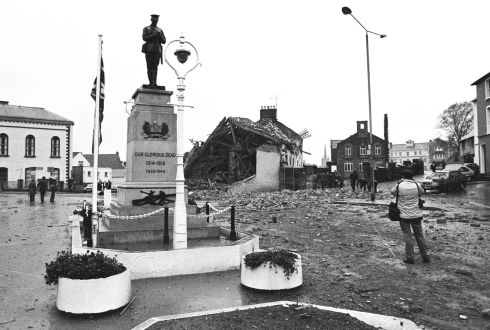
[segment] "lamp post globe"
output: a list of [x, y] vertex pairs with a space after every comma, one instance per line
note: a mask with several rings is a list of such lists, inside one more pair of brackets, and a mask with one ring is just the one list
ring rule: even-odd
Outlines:
[[348, 15], [352, 13], [351, 9], [348, 7], [342, 7], [342, 12], [344, 15]]

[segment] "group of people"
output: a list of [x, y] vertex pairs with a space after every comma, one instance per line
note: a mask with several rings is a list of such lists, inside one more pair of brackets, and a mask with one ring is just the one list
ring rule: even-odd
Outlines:
[[[367, 178], [360, 178], [356, 170], [355, 170], [350, 174], [349, 178], [352, 190], [353, 191], [355, 191], [356, 187], [362, 190], [366, 191], [366, 189], [370, 191], [371, 189], [371, 181]], [[374, 190], [376, 193], [377, 187], [377, 180], [374, 180]]]
[[317, 174], [315, 177], [315, 188], [320, 187], [321, 189], [343, 187], [344, 184], [343, 179], [337, 171], [333, 171], [335, 172], [321, 173]]
[[32, 178], [28, 186], [28, 192], [30, 199], [31, 204], [35, 203], [35, 196], [37, 191], [39, 191], [41, 203], [44, 203], [44, 197], [47, 191], [51, 191], [50, 201], [52, 204], [55, 200], [56, 185], [56, 181], [52, 179], [46, 180], [46, 177], [43, 176], [41, 180], [36, 184], [35, 178]]
[[103, 195], [105, 189], [110, 190], [112, 189], [112, 184], [110, 180], [106, 181], [99, 180], [97, 184], [97, 190], [100, 195]]

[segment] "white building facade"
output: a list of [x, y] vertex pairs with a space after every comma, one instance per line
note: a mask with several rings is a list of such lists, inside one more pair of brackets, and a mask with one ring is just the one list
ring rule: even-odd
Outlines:
[[72, 140], [74, 123], [69, 120], [42, 108], [11, 105], [6, 101], [0, 101], [0, 180], [4, 187], [15, 188], [21, 183], [25, 188], [32, 179], [37, 181], [43, 177], [54, 179], [58, 182], [67, 182], [70, 177]]
[[430, 157], [430, 143], [428, 142], [416, 143], [412, 140], [408, 140], [405, 144], [391, 144], [390, 147], [389, 160], [399, 165], [403, 165], [403, 161], [409, 161], [413, 162], [414, 159], [424, 162], [424, 169], [428, 171], [429, 164], [431, 160]]
[[[125, 168], [120, 161], [119, 154], [99, 154], [97, 174], [97, 181], [101, 180], [103, 182], [111, 181], [112, 183], [116, 185], [124, 182], [125, 174]], [[93, 168], [93, 154], [84, 154], [80, 152], [74, 152], [72, 160], [72, 170], [75, 183], [84, 185], [93, 182], [94, 173]]]

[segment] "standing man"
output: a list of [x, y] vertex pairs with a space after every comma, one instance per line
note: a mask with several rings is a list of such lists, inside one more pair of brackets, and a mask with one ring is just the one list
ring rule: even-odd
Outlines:
[[162, 52], [162, 44], [166, 44], [166, 39], [162, 29], [160, 29], [157, 25], [159, 19], [159, 15], [152, 14], [151, 17], [151, 25], [144, 28], [142, 37], [145, 42], [142, 47], [142, 51], [145, 55], [147, 66], [147, 72], [150, 86], [157, 86], [157, 76], [158, 66], [161, 62], [163, 65]]
[[391, 190], [391, 194], [396, 196], [398, 186], [398, 207], [400, 211], [400, 225], [404, 238], [406, 247], [405, 248], [406, 259], [404, 259], [404, 262], [410, 264], [414, 264], [414, 247], [411, 230], [412, 229], [417, 243], [420, 254], [425, 263], [431, 262], [430, 261], [421, 223], [423, 218], [422, 210], [419, 207], [419, 200], [424, 191], [420, 185], [413, 180], [413, 173], [409, 170], [404, 170], [402, 173], [402, 180]]
[[40, 193], [41, 203], [44, 203], [44, 196], [47, 190], [48, 186], [48, 184], [45, 177], [43, 176], [41, 180], [38, 184], [39, 191]]
[[352, 190], [353, 192], [355, 191], [356, 183], [358, 180], [358, 175], [356, 170], [354, 170], [350, 175], [349, 177], [351, 185]]
[[50, 179], [50, 180], [50, 184], [49, 188], [51, 192], [50, 201], [52, 204], [55, 200], [56, 183], [56, 181], [52, 179]]
[[31, 181], [28, 186], [28, 191], [30, 198], [30, 203], [33, 204], [35, 203], [36, 185], [34, 177], [33, 179], [32, 177]]

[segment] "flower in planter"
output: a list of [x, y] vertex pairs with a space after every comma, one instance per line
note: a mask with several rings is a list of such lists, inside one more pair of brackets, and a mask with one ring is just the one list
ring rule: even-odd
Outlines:
[[83, 254], [73, 254], [67, 251], [62, 251], [57, 254], [56, 260], [46, 263], [46, 274], [44, 277], [47, 285], [57, 284], [60, 277], [75, 279], [91, 279], [104, 278], [119, 274], [125, 271], [126, 267], [114, 258], [105, 255], [100, 251]]
[[297, 270], [296, 261], [299, 258], [296, 254], [286, 250], [270, 249], [269, 250], [250, 253], [245, 256], [245, 264], [247, 268], [254, 269], [258, 268], [260, 265], [265, 264], [269, 261], [271, 268], [272, 265], [281, 266], [284, 271], [284, 275], [288, 278]]

